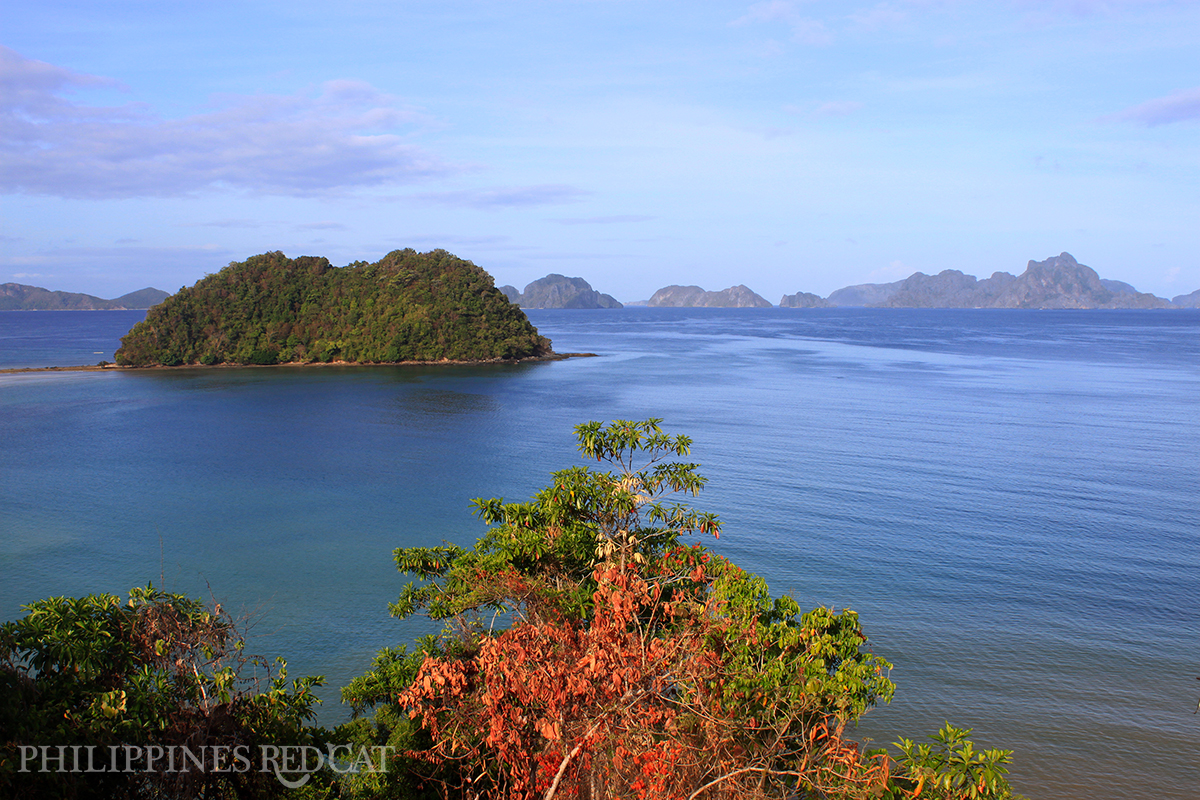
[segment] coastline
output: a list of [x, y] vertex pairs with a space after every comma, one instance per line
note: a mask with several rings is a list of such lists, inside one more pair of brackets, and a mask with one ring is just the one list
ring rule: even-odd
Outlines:
[[327, 362], [291, 362], [265, 365], [224, 363], [211, 365], [193, 364], [170, 366], [161, 365], [129, 366], [115, 364], [8, 368], [0, 369], [0, 375], [48, 372], [171, 370], [197, 369], [210, 370], [256, 368], [297, 368], [347, 366], [360, 367], [452, 365], [503, 364], [566, 360], [572, 358], [599, 357], [596, 353], [580, 352], [576, 353], [556, 353], [519, 359], [458, 360], [443, 359], [434, 361], [362, 362], [335, 361]]

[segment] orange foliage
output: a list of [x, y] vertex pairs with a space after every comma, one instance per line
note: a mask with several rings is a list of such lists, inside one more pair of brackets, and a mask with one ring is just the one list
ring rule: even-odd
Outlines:
[[[733, 631], [729, 620], [710, 613], [686, 585], [705, 586], [707, 556], [682, 548], [663, 562], [683, 569], [648, 580], [631, 569], [608, 565], [595, 569], [594, 613], [590, 620], [569, 619], [547, 609], [527, 608], [527, 620], [495, 636], [484, 638], [469, 658], [426, 658], [413, 684], [396, 699], [433, 735], [433, 748], [415, 755], [433, 762], [458, 761], [465, 796], [530, 800], [535, 797], [688, 800], [692, 797], [759, 796], [767, 776], [789, 778], [778, 770], [778, 753], [748, 753], [743, 743], [748, 721], [724, 706], [720, 639], [732, 635], [753, 636], [751, 630]], [[802, 760], [810, 774], [794, 773], [809, 783], [872, 785], [886, 783], [887, 760], [863, 762], [856, 744], [840, 738], [840, 727], [814, 726]], [[522, 596], [521, 578], [513, 573], [507, 591]]]

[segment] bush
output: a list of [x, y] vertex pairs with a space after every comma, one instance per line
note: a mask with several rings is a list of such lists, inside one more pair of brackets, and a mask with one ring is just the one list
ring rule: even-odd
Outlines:
[[581, 454], [612, 471], [577, 467], [552, 473], [552, 483], [527, 504], [475, 499], [477, 514], [491, 526], [471, 550], [451, 545], [395, 551], [398, 569], [415, 577], [390, 608], [398, 618], [421, 612], [446, 623], [441, 636], [423, 639], [416, 653], [385, 649], [369, 672], [342, 693], [358, 712], [376, 708], [375, 724], [422, 739], [398, 720], [418, 721], [426, 744], [413, 744], [409, 765], [447, 797], [544, 798], [895, 797], [945, 790], [941, 797], [1006, 797], [1011, 793], [1003, 776], [1008, 753], [989, 750], [967, 781], [958, 779], [965, 735], [949, 742], [955, 757], [940, 760], [916, 750], [897, 765], [884, 751], [864, 751], [844, 735], [847, 725], [894, 693], [888, 662], [862, 649], [867, 640], [854, 611], [819, 607], [804, 614], [792, 598], [772, 598], [765, 583], [684, 536], [720, 534], [719, 519], [674, 501], [674, 495], [699, 493], [705, 482], [694, 464], [674, 460], [691, 450], [688, 437], [667, 435], [652, 418], [642, 422], [587, 423], [576, 428]]
[[[286, 681], [286, 664], [244, 654], [244, 637], [220, 606], [208, 610], [199, 601], [149, 587], [131, 589], [127, 603], [110, 594], [51, 598], [26, 606], [27, 616], [0, 626], [0, 792], [7, 797], [107, 798], [112, 797], [253, 797], [277, 795], [283, 787], [272, 773], [200, 770], [183, 761], [176, 771], [134, 769], [124, 747], [188, 748], [194, 753], [213, 752], [211, 748], [310, 743], [314, 732], [304, 726], [312, 716], [319, 676]], [[36, 747], [66, 753], [67, 764], [27, 764]], [[105, 765], [103, 772], [69, 771], [83, 755]]]

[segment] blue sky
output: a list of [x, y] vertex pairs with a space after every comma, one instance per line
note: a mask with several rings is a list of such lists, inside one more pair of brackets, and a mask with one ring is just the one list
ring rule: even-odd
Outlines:
[[0, 279], [110, 297], [150, 285], [172, 292], [251, 254], [326, 255], [338, 266], [400, 248], [446, 248], [519, 288], [551, 271], [579, 277], [622, 300], [645, 299], [662, 285], [695, 283], [711, 290], [744, 283], [773, 302], [800, 290], [825, 295], [842, 286], [957, 268], [982, 278], [1066, 251], [1105, 276], [1169, 298], [1200, 286], [1200, 1], [1151, 0], [804, 2], [654, 2], [260, 1], [235, 2], [0, 0]]

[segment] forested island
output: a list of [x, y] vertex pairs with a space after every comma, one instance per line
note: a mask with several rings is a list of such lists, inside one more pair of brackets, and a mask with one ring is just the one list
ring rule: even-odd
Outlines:
[[133, 327], [116, 353], [116, 362], [124, 366], [315, 363], [377, 363], [510, 360], [553, 355], [551, 344], [495, 286], [490, 273], [441, 249], [425, 253], [409, 249], [393, 251], [374, 264], [360, 261], [338, 269], [325, 258], [309, 256], [290, 258], [277, 250], [236, 262], [180, 291], [150, 309], [145, 320]]

